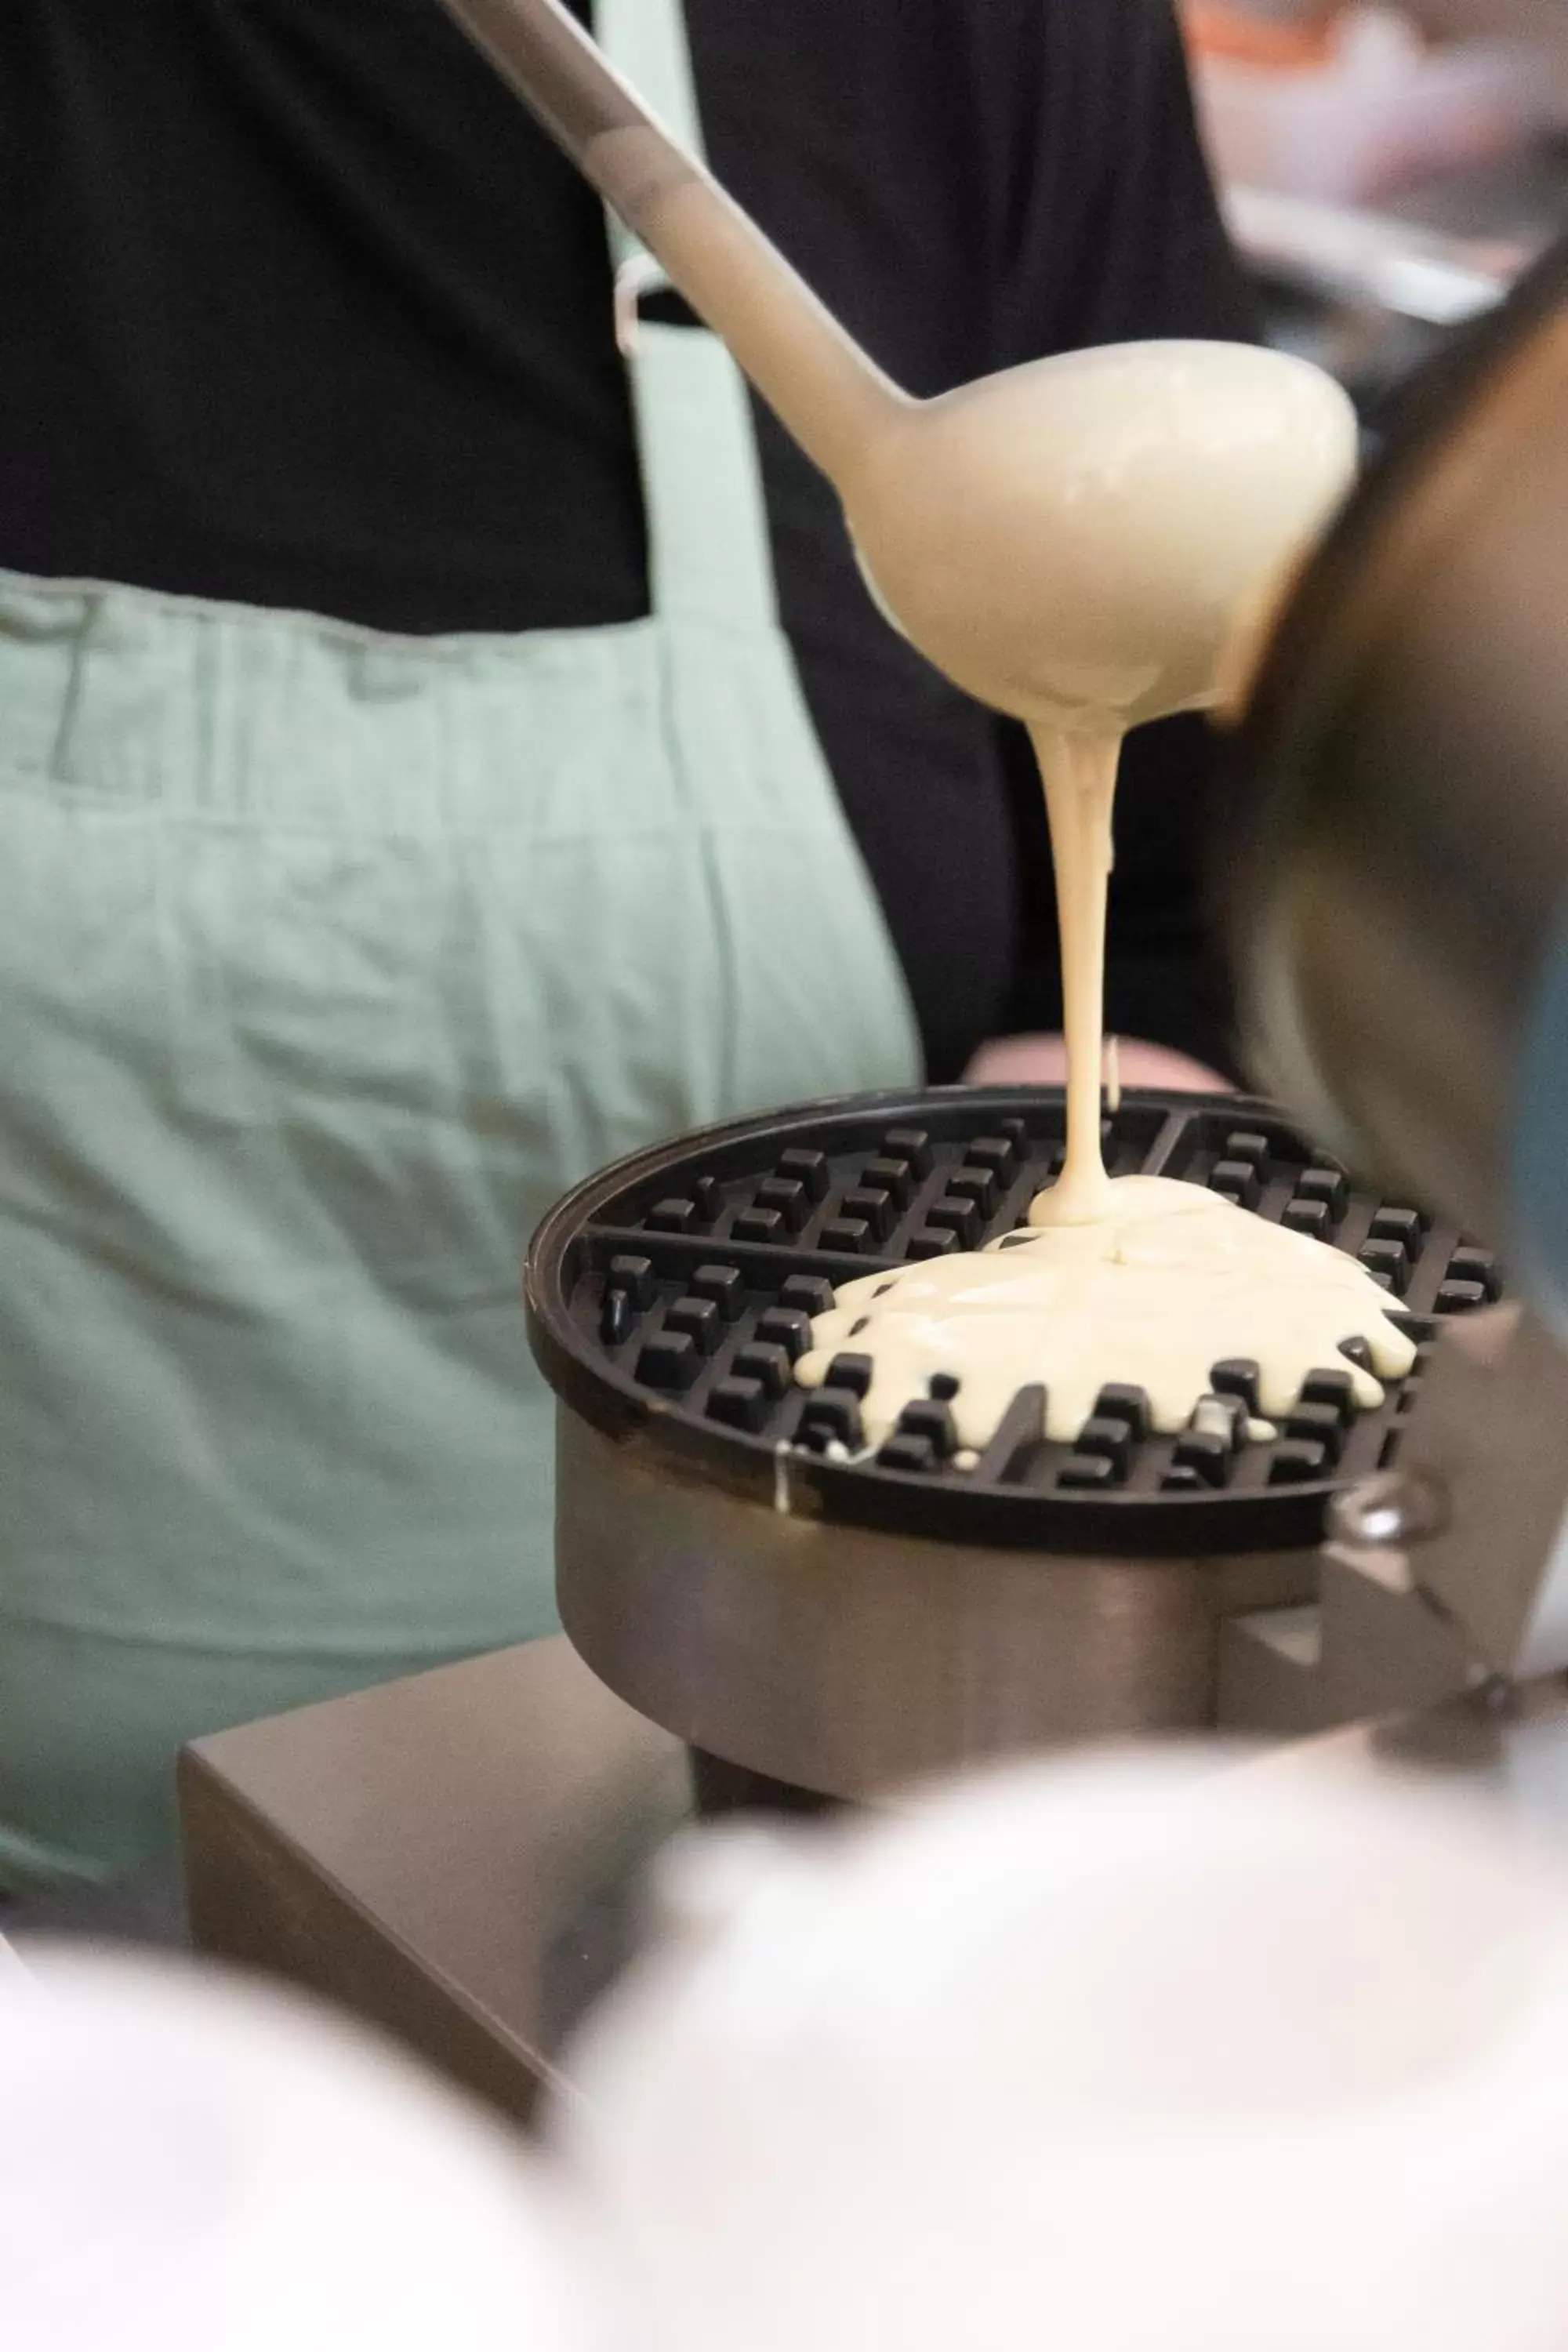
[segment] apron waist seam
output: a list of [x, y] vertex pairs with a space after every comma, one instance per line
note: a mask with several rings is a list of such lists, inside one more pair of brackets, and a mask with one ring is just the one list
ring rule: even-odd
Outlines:
[[[477, 843], [489, 845], [509, 835], [538, 853], [601, 845], [604, 825], [588, 821], [579, 828], [531, 829], [525, 811], [510, 821], [503, 807], [489, 806], [463, 822], [392, 824], [367, 836], [362, 808], [331, 824], [296, 818], [268, 806], [242, 811], [159, 793], [139, 793], [79, 782], [41, 763], [34, 768], [0, 756], [0, 793], [10, 788], [38, 801], [131, 820], [154, 815], [216, 834], [325, 841]], [[686, 844], [695, 836], [799, 840], [839, 832], [838, 814], [827, 808], [767, 812], [753, 817], [731, 805], [709, 809], [684, 800], [663, 823], [618, 826], [616, 838], [621, 845]]]
[[652, 609], [629, 621], [517, 629], [399, 632], [291, 604], [273, 605], [158, 588], [110, 577], [32, 573], [0, 565], [0, 601], [9, 594], [23, 603], [80, 604], [86, 607], [78, 628], [15, 627], [8, 633], [14, 642], [58, 642], [61, 635], [79, 640], [93, 634], [93, 607], [105, 600], [123, 600], [130, 609], [204, 627], [258, 625], [353, 654], [387, 654], [436, 670], [470, 655], [544, 659], [583, 645], [614, 651], [626, 639], [647, 634], [660, 625], [661, 616]]
[[110, 1647], [207, 1657], [221, 1662], [240, 1655], [282, 1660], [404, 1658], [427, 1654], [433, 1664], [456, 1663], [480, 1653], [519, 1645], [516, 1632], [491, 1631], [470, 1640], [427, 1640], [411, 1633], [404, 1640], [333, 1638], [314, 1643], [257, 1641], [191, 1637], [162, 1629], [156, 1634], [37, 1614], [20, 1616], [0, 1610], [0, 1632], [8, 1637], [33, 1634], [92, 1641]]

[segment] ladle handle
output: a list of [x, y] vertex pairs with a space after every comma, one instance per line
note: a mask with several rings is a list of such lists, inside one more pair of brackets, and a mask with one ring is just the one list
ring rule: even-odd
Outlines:
[[842, 492], [867, 435], [909, 404], [905, 396], [854, 341], [751, 219], [657, 121], [558, 0], [443, 0], [443, 4], [616, 214], [652, 253], [697, 313], [722, 338], [737, 362], [800, 445]]

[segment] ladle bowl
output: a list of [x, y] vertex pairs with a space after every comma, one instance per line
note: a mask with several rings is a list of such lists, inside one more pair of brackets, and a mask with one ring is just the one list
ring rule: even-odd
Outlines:
[[1342, 495], [1355, 464], [1354, 413], [1338, 386], [1303, 361], [1242, 345], [1170, 341], [1107, 347], [1042, 360], [918, 404], [867, 439], [841, 489], [860, 562], [887, 615], [952, 679], [979, 698], [1033, 723], [1123, 727], [1212, 703], [1236, 623], [1268, 605]]

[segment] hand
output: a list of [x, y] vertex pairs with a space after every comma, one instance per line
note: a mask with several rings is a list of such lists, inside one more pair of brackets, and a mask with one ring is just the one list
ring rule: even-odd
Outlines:
[[[990, 1041], [980, 1048], [965, 1074], [965, 1083], [975, 1085], [1065, 1085], [1067, 1074], [1066, 1045], [1059, 1034], [1007, 1037]], [[1119, 1039], [1120, 1076], [1122, 1088], [1146, 1087], [1164, 1091], [1230, 1093], [1236, 1091], [1229, 1081], [1184, 1055], [1137, 1039]]]

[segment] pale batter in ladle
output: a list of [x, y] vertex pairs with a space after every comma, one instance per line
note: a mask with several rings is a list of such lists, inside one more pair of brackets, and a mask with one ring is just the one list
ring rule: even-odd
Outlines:
[[[445, 0], [652, 254], [837, 489], [861, 563], [883, 607], [920, 650], [960, 686], [1029, 725], [1045, 782], [1058, 879], [1069, 1074], [1068, 1154], [1060, 1181], [1030, 1213], [1040, 1237], [1015, 1250], [1055, 1267], [1031, 1318], [1050, 1322], [1049, 1370], [983, 1306], [1027, 1286], [997, 1254], [884, 1277], [878, 1297], [910, 1301], [926, 1285], [949, 1357], [930, 1370], [970, 1368], [960, 1427], [978, 1445], [1021, 1378], [1048, 1379], [1057, 1433], [1090, 1409], [1097, 1377], [1122, 1379], [1154, 1347], [1148, 1377], [1164, 1425], [1202, 1393], [1215, 1355], [1251, 1353], [1276, 1399], [1355, 1330], [1390, 1372], [1408, 1360], [1373, 1283], [1339, 1254], [1266, 1225], [1180, 1184], [1132, 1194], [1106, 1178], [1100, 1150], [1103, 946], [1111, 810], [1120, 740], [1129, 726], [1215, 701], [1230, 646], [1251, 631], [1352, 479], [1357, 439], [1351, 404], [1328, 376], [1287, 355], [1239, 346], [1163, 341], [1070, 354], [1009, 370], [928, 402], [910, 399], [868, 358], [708, 173], [661, 130], [556, 0]], [[868, 1424], [874, 1436], [892, 1390], [924, 1363], [899, 1309], [847, 1314], [878, 1366]], [[849, 1286], [801, 1376], [817, 1378], [858, 1286]], [[1172, 1315], [1183, 1318], [1192, 1345], [1134, 1344]]]

